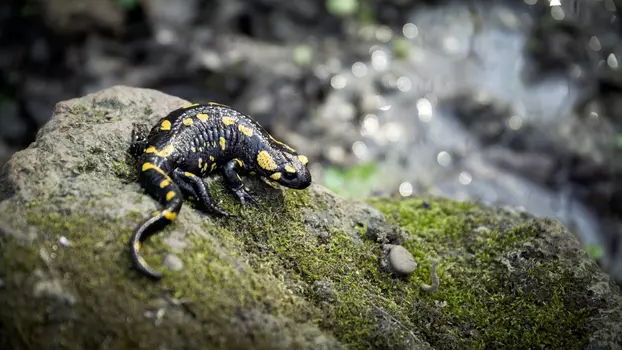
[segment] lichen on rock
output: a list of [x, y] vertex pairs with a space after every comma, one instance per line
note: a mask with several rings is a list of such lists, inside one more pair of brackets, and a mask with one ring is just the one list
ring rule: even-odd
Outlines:
[[[378, 197], [365, 203], [348, 201], [315, 184], [303, 191], [275, 188], [255, 179], [248, 180], [260, 203], [259, 207], [243, 207], [224, 189], [218, 177], [209, 180], [211, 194], [222, 207], [239, 215], [228, 218], [208, 216], [185, 204], [176, 222], [144, 244], [144, 258], [164, 272], [164, 278], [155, 284], [132, 269], [126, 244], [135, 226], [158, 206], [135, 182], [135, 165], [127, 153], [133, 123], [149, 124], [187, 102], [153, 90], [117, 87], [58, 104], [52, 118], [29, 148], [15, 154], [4, 169], [0, 181], [0, 312], [0, 348], [255, 348], [288, 349], [388, 348], [397, 349], [512, 347], [584, 348], [613, 349], [622, 345], [622, 303], [619, 289], [582, 249], [574, 237], [557, 222], [470, 203], [434, 198], [395, 199]], [[381, 269], [384, 245], [400, 245], [413, 255], [420, 266], [408, 276], [395, 276]], [[419, 285], [430, 281], [430, 258], [441, 258], [438, 270], [442, 283], [435, 293], [422, 292]]]

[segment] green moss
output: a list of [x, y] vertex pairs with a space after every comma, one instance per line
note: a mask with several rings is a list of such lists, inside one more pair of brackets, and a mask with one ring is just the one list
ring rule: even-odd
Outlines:
[[[259, 310], [276, 317], [287, 316], [304, 323], [308, 317], [298, 312], [306, 307], [304, 301], [288, 292], [273, 276], [248, 269], [238, 269], [230, 258], [219, 256], [219, 252], [230, 248], [235, 252], [230, 240], [217, 241], [197, 235], [191, 241], [196, 244], [182, 255], [186, 268], [178, 273], [167, 273], [162, 283], [154, 283], [141, 277], [131, 269], [127, 248], [127, 242], [133, 226], [78, 213], [66, 216], [27, 209], [24, 222], [40, 229], [47, 238], [37, 244], [41, 250], [53, 254], [53, 259], [45, 264], [32, 262], [39, 259], [39, 252], [33, 250], [32, 245], [20, 245], [17, 240], [6, 238], [1, 241], [9, 253], [2, 258], [2, 271], [11, 271], [6, 287], [13, 295], [1, 299], [3, 304], [0, 318], [4, 324], [12, 325], [7, 331], [29, 329], [27, 337], [22, 338], [25, 343], [38, 348], [44, 347], [39, 341], [46, 338], [32, 330], [37, 328], [36, 323], [45, 318], [43, 303], [33, 303], [22, 296], [18, 288], [33, 288], [37, 281], [32, 281], [27, 285], [10, 283], [21, 273], [28, 273], [35, 266], [47, 265], [58, 276], [71, 276], [65, 282], [74, 281], [69, 292], [80, 300], [73, 314], [79, 321], [79, 328], [67, 323], [59, 329], [60, 342], [78, 348], [110, 341], [115, 348], [151, 348], [166, 344], [186, 344], [190, 347], [223, 347], [222, 341], [237, 340], [242, 348], [259, 344], [251, 341], [253, 336], [262, 337], [260, 333], [242, 336], [237, 335], [231, 316], [242, 310]], [[167, 317], [161, 320], [164, 327], [154, 336], [152, 323], [145, 319], [144, 312], [157, 309], [147, 307], [165, 294], [171, 294], [175, 299], [192, 301], [190, 305], [178, 306], [177, 312], [196, 320], [182, 325]], [[149, 258], [166, 251], [161, 239], [177, 227], [174, 223], [146, 245], [143, 253]], [[59, 246], [58, 241], [62, 235], [69, 240], [71, 247]], [[139, 222], [141, 215], [133, 212], [128, 215], [134, 221]], [[86, 337], [79, 333], [85, 330], [91, 333]], [[94, 344], [79, 343], [86, 338]], [[172, 305], [161, 308], [171, 312]]]
[[94, 171], [98, 169], [98, 165], [99, 165], [101, 161], [99, 157], [91, 156], [85, 156], [83, 161], [82, 163], [77, 165], [75, 170], [79, 173], [89, 173]]
[[86, 126], [92, 126], [94, 122], [100, 123], [107, 122], [116, 122], [121, 120], [121, 115], [115, 112], [123, 107], [123, 104], [119, 101], [115, 99], [107, 99], [99, 101], [92, 106], [77, 105], [73, 106], [68, 110], [68, 114], [72, 116], [71, 123], [67, 123], [64, 127], [67, 128], [71, 127], [76, 128], [83, 128]]
[[137, 181], [137, 175], [135, 165], [135, 161], [131, 160], [131, 161], [125, 160], [127, 161], [111, 161], [111, 169], [112, 173], [119, 178], [125, 183], [132, 183]]
[[[143, 255], [154, 268], [165, 254], [174, 253], [183, 261], [183, 269], [175, 272], [166, 270], [160, 284], [142, 278], [132, 269], [126, 245], [132, 230], [144, 217], [144, 213], [132, 212], [121, 219], [110, 221], [100, 217], [71, 213], [63, 216], [34, 205], [24, 211], [24, 225], [38, 227], [42, 233], [38, 247], [56, 256], [46, 265], [69, 284], [70, 292], [80, 300], [74, 311], [79, 327], [64, 322], [59, 332], [62, 342], [79, 348], [103, 342], [108, 338], [116, 348], [137, 347], [142, 348], [180, 344], [190, 347], [223, 347], [222, 341], [229, 341], [228, 347], [273, 347], [280, 334], [290, 334], [289, 347], [306, 347], [316, 334], [307, 330], [313, 324], [352, 348], [406, 348], [422, 339], [437, 348], [483, 348], [487, 346], [533, 348], [542, 345], [552, 348], [573, 348], [585, 344], [588, 308], [577, 307], [573, 298], [582, 288], [555, 259], [544, 260], [523, 271], [509, 271], [502, 261], [524, 243], [542, 234], [537, 226], [503, 214], [481, 210], [476, 204], [424, 199], [397, 201], [377, 199], [370, 202], [386, 214], [388, 220], [409, 232], [409, 238], [400, 243], [412, 253], [421, 266], [410, 278], [396, 278], [380, 270], [381, 246], [374, 240], [369, 239], [365, 222], [349, 230], [349, 225], [324, 225], [320, 235], [310, 233], [308, 226], [313, 219], [304, 214], [330, 209], [333, 220], [348, 222], [352, 218], [330, 206], [328, 196], [311, 195], [309, 191], [279, 190], [258, 182], [251, 184], [260, 206], [243, 206], [216, 181], [211, 181], [210, 190], [216, 203], [237, 216], [227, 218], [204, 215], [200, 226], [190, 229], [182, 222], [171, 225], [144, 244]], [[0, 317], [10, 333], [32, 328], [45, 317], [39, 304], [20, 299], [19, 289], [30, 288], [8, 277], [6, 289], [17, 303], [0, 305]], [[40, 252], [5, 238], [10, 253], [3, 258], [3, 271], [29, 271], [39, 264]], [[430, 283], [428, 257], [442, 257], [439, 273], [442, 285], [436, 293], [425, 293], [419, 287], [421, 283]], [[163, 240], [173, 233], [185, 232], [189, 246], [182, 252], [174, 252]], [[168, 316], [156, 321], [144, 318], [146, 312], [156, 313], [163, 309]], [[37, 345], [41, 335], [34, 332], [23, 338], [30, 345]], [[239, 334], [240, 322], [254, 322], [248, 334]], [[249, 320], [257, 313], [275, 318], [271, 327], [265, 319]], [[70, 248], [57, 245], [60, 235], [72, 242]], [[152, 322], [161, 322], [160, 332], [154, 334]], [[162, 295], [168, 295], [175, 303], [163, 301]], [[80, 332], [86, 329], [93, 333], [86, 336]], [[179, 317], [191, 320], [180, 323]]]
[[101, 99], [96, 102], [95, 106], [107, 111], [112, 110], [116, 110], [121, 108], [125, 105], [116, 98], [108, 98], [106, 99]]
[[[517, 224], [517, 219], [491, 210], [484, 211], [472, 203], [457, 203], [447, 200], [432, 200], [428, 202], [421, 199], [398, 201], [376, 199], [369, 201], [386, 214], [387, 218], [409, 231], [414, 239], [401, 243], [419, 259], [432, 255], [442, 257], [440, 272], [442, 285], [433, 298], [446, 304], [441, 310], [425, 299], [416, 301], [416, 311], [408, 316], [415, 328], [424, 330], [423, 337], [433, 345], [447, 344], [447, 334], [455, 336], [448, 342], [461, 348], [483, 348], [492, 343], [502, 347], [525, 348], [545, 347], [554, 348], [581, 348], [587, 343], [588, 331], [586, 326], [591, 308], [577, 307], [573, 299], [582, 294], [580, 285], [573, 281], [567, 268], [562, 268], [560, 260], [555, 259], [534, 263], [530, 269], [509, 271], [504, 261], [520, 250], [523, 243], [531, 240], [541, 233], [541, 227], [533, 223]], [[425, 327], [431, 321], [433, 327]]]
[[[342, 342], [357, 348], [375, 347], [390, 348], [403, 344], [405, 339], [412, 338], [412, 322], [404, 315], [398, 315], [398, 308], [404, 301], [396, 294], [396, 300], [386, 296], [392, 294], [396, 284], [403, 283], [403, 288], [409, 291], [411, 297], [426, 298], [430, 296], [420, 296], [417, 280], [401, 282], [382, 272], [378, 267], [381, 254], [380, 247], [374, 242], [366, 240], [360, 241], [345, 231], [329, 227], [329, 237], [321, 238], [308, 234], [301, 209], [315, 206], [307, 191], [286, 191], [261, 195], [260, 199], [262, 204], [261, 210], [245, 207], [242, 215], [228, 220], [227, 226], [231, 228], [217, 236], [242, 247], [244, 257], [254, 268], [268, 272], [300, 288], [300, 295], [322, 311], [318, 313], [306, 305], [306, 312], [325, 330], [333, 334]], [[317, 289], [324, 284], [330, 285], [330, 297], [335, 303], [327, 303], [327, 295]], [[237, 206], [234, 201], [225, 200], [222, 204], [226, 209], [235, 211]], [[390, 334], [379, 328], [379, 318], [391, 328]]]
[[72, 106], [69, 111], [70, 114], [79, 114], [86, 113], [89, 109], [87, 106], [83, 105], [74, 105], [76, 106]]

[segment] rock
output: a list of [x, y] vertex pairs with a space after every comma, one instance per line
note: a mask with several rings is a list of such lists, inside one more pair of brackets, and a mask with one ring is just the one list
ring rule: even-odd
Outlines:
[[163, 262], [163, 265], [174, 271], [178, 271], [183, 269], [183, 261], [177, 256], [172, 254], [168, 254], [165, 258]]
[[[417, 268], [417, 263], [411, 253], [404, 247], [397, 245], [388, 244], [383, 246], [386, 258], [381, 261], [381, 267], [397, 276], [404, 277], [411, 275]], [[432, 286], [424, 283], [420, 284], [421, 289], [427, 292], [435, 292], [441, 283], [437, 274], [436, 267], [439, 263], [439, 259], [431, 259], [432, 264], [431, 267], [430, 277], [432, 281]]]
[[[160, 117], [189, 102], [152, 90], [117, 86], [84, 97], [58, 103], [51, 120], [39, 132], [36, 142], [12, 156], [0, 175], [0, 287], [0, 348], [86, 348], [103, 343], [109, 348], [242, 348], [299, 349], [380, 348], [407, 349], [509, 347], [619, 349], [622, 344], [622, 302], [619, 289], [585, 252], [575, 238], [557, 222], [468, 202], [458, 202], [434, 197], [376, 198], [365, 203], [348, 201], [316, 184], [303, 191], [275, 188], [253, 178], [245, 179], [261, 204], [244, 208], [223, 187], [218, 177], [207, 180], [215, 203], [239, 215], [228, 218], [208, 216], [185, 204], [176, 222], [144, 243], [143, 254], [153, 267], [168, 254], [174, 254], [183, 265], [180, 269], [161, 269], [165, 277], [156, 283], [138, 274], [131, 266], [127, 244], [134, 227], [158, 207], [156, 202], [139, 190], [134, 162], [127, 154], [133, 122], [152, 126]], [[384, 244], [399, 244], [417, 259], [438, 256], [444, 262], [437, 267], [443, 284], [434, 294], [423, 293], [420, 287], [434, 270], [425, 263], [405, 278], [395, 278], [381, 269]]]
[[415, 271], [417, 267], [417, 263], [412, 255], [408, 250], [401, 246], [395, 246], [390, 249], [389, 256], [389, 262], [391, 267], [396, 274], [405, 275], [410, 275]]

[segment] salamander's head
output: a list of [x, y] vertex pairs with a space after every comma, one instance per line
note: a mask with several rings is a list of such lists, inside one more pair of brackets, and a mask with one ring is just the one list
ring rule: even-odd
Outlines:
[[258, 153], [257, 158], [257, 164], [262, 170], [264, 176], [271, 179], [284, 186], [295, 189], [304, 189], [310, 186], [312, 180], [311, 175], [307, 167], [308, 159], [304, 156], [299, 154], [289, 147], [288, 149], [282, 150], [263, 150]]

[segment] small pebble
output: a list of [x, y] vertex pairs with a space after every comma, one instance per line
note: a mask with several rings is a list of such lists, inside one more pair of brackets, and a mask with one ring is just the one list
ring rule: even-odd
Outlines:
[[408, 275], [414, 272], [417, 268], [417, 264], [413, 256], [408, 250], [401, 246], [394, 246], [391, 250], [389, 254], [389, 262], [391, 266], [395, 273], [399, 274]]
[[182, 269], [183, 267], [183, 262], [180, 258], [175, 255], [171, 254], [169, 254], [164, 258], [163, 265], [174, 271], [178, 271]]
[[67, 247], [71, 246], [69, 241], [66, 237], [62, 236], [59, 239], [59, 243], [64, 246]]

